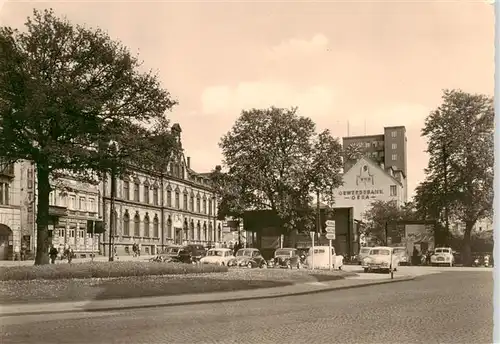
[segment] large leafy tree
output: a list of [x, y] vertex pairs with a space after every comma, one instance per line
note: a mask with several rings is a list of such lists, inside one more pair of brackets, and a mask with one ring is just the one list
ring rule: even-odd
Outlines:
[[312, 199], [311, 195], [318, 192], [323, 199], [333, 203], [333, 189], [341, 185], [342, 152], [340, 143], [327, 131], [317, 134], [315, 130], [315, 125], [310, 118], [299, 116], [296, 108], [286, 109], [272, 107], [267, 109], [255, 109], [243, 111], [231, 130], [221, 140], [220, 144], [224, 157], [226, 172], [215, 171], [213, 176], [220, 198], [220, 216], [241, 214], [246, 210], [273, 210], [279, 218], [283, 229], [288, 233], [295, 229], [307, 230], [313, 228], [313, 211], [310, 206]]
[[161, 87], [155, 73], [139, 71], [141, 62], [121, 44], [112, 40], [104, 31], [73, 25], [65, 19], [57, 17], [51, 9], [40, 12], [35, 10], [32, 17], [28, 19], [23, 32], [7, 27], [0, 27], [0, 155], [10, 163], [22, 159], [31, 160], [36, 164], [38, 201], [37, 218], [37, 248], [35, 264], [47, 264], [50, 179], [62, 174], [70, 174], [75, 178], [95, 181], [96, 176], [113, 168], [123, 170], [129, 163], [154, 165], [155, 152], [162, 152], [164, 158], [172, 148], [164, 112], [175, 105], [168, 92]]
[[465, 229], [462, 248], [462, 253], [465, 264], [470, 264], [471, 260], [470, 244], [472, 229], [478, 220], [491, 215], [492, 211], [493, 192], [494, 132], [494, 111], [492, 98], [483, 95], [466, 93], [460, 90], [444, 90], [442, 104], [427, 117], [422, 133], [428, 140], [429, 163], [426, 171], [426, 179], [419, 187], [416, 199], [421, 208], [433, 208], [434, 215], [438, 214], [441, 207], [448, 211], [450, 218], [458, 220], [465, 224]]
[[[387, 201], [377, 200], [371, 203], [371, 206], [364, 212], [363, 217], [367, 224], [364, 229], [364, 233], [366, 236], [379, 243], [387, 244], [387, 234], [391, 235], [392, 234], [403, 235], [403, 233], [395, 233], [394, 230], [400, 228], [397, 223], [402, 221], [415, 220], [417, 219], [417, 215], [413, 203], [407, 203], [401, 206], [400, 207], [396, 201]], [[386, 230], [389, 232], [389, 228], [391, 232], [386, 234]]]

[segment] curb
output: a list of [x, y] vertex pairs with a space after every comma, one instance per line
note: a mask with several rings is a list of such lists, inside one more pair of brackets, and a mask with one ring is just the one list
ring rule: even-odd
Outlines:
[[[396, 279], [369, 281], [369, 282], [344, 286], [334, 286], [313, 290], [291, 292], [275, 295], [250, 296], [246, 297], [240, 297], [225, 299], [221, 298], [208, 300], [186, 301], [167, 303], [162, 303], [150, 305], [115, 306], [86, 308], [78, 308], [58, 311], [56, 310], [32, 312], [15, 312], [5, 313], [1, 312], [1, 304], [0, 307], [0, 318], [4, 317], [19, 316], [26, 316], [50, 314], [80, 313], [91, 313], [123, 310], [144, 309], [166, 307], [197, 305], [224, 302], [232, 302], [278, 298], [294, 296], [299, 296], [311, 294], [315, 294], [340, 290], [352, 289], [385, 284], [410, 281], [414, 280], [417, 276], [405, 276]], [[88, 300], [80, 302], [91, 302], [94, 300]]]

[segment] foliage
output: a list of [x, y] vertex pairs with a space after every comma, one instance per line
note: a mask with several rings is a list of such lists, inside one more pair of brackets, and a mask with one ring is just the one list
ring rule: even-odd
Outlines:
[[[0, 29], [0, 124], [0, 143], [3, 158], [11, 162], [23, 159], [33, 161], [37, 167], [38, 206], [37, 215], [37, 249], [36, 264], [48, 263], [47, 250], [48, 197], [51, 190], [49, 178], [66, 175], [95, 183], [100, 173], [114, 167], [118, 172], [131, 163], [153, 166], [158, 159], [169, 155], [173, 149], [164, 113], [176, 104], [167, 91], [161, 88], [157, 76], [151, 72], [143, 73], [138, 70], [141, 64], [122, 44], [112, 40], [105, 32], [72, 25], [65, 19], [57, 18], [51, 9], [40, 12], [35, 10], [32, 18], [27, 18], [25, 33], [5, 26]], [[159, 152], [166, 152], [156, 159], [151, 159]]]
[[241, 214], [246, 210], [273, 210], [281, 220], [283, 228], [288, 231], [293, 229], [310, 230], [312, 225], [313, 211], [310, 206], [312, 199], [311, 194], [318, 192], [329, 204], [333, 203], [333, 189], [341, 185], [342, 181], [340, 173], [342, 166], [341, 145], [327, 130], [319, 134], [315, 134], [315, 125], [310, 118], [299, 116], [296, 108], [286, 109], [272, 107], [268, 109], [254, 109], [242, 111], [241, 115], [232, 128], [221, 140], [220, 145], [222, 149], [227, 172], [222, 173], [220, 169], [212, 174], [220, 200], [220, 218], [228, 215]]
[[359, 160], [364, 154], [364, 149], [361, 143], [352, 143], [343, 148], [343, 157], [345, 162], [353, 162]]
[[[419, 186], [416, 199], [419, 209], [425, 209], [435, 217], [440, 212], [440, 208], [447, 204], [450, 212], [450, 217], [465, 223], [464, 243], [462, 252], [465, 264], [470, 264], [470, 248], [471, 232], [474, 225], [478, 220], [491, 215], [493, 198], [494, 124], [494, 118], [493, 99], [484, 95], [466, 93], [459, 90], [444, 90], [442, 104], [427, 117], [422, 133], [428, 140], [428, 152], [430, 157], [425, 181]], [[442, 186], [445, 174], [447, 178], [447, 190], [443, 190]], [[446, 171], [442, 168], [446, 160]]]
[[[386, 243], [386, 226], [393, 228], [397, 221], [417, 220], [417, 216], [413, 204], [411, 203], [404, 204], [403, 206], [399, 207], [396, 201], [387, 201], [377, 200], [372, 202], [370, 208], [362, 215], [367, 224], [364, 228], [365, 232], [363, 234], [380, 243]], [[397, 233], [401, 235], [402, 233]]]
[[139, 262], [127, 261], [125, 262], [101, 262], [66, 264], [55, 264], [36, 266], [24, 266], [0, 267], [0, 280], [4, 281], [15, 280], [29, 280], [42, 279], [46, 280], [63, 279], [88, 278], [101, 278], [162, 275], [175, 275], [220, 272], [228, 272], [227, 267], [212, 265], [196, 265], [184, 264]]

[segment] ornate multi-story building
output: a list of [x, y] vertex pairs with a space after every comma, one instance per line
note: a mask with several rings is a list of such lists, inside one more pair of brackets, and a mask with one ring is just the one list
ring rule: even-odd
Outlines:
[[[118, 256], [132, 254], [132, 245], [135, 243], [139, 245], [143, 254], [155, 254], [167, 245], [193, 243], [213, 246], [220, 243], [222, 235], [221, 222], [217, 220], [217, 199], [210, 185], [209, 174], [197, 173], [191, 169], [191, 160], [182, 153], [168, 165], [167, 170], [162, 173], [144, 170], [136, 169], [124, 177], [116, 181], [116, 195], [114, 205], [114, 221], [110, 221], [111, 197], [111, 178], [107, 178], [102, 186], [105, 228], [109, 229], [112, 222], [113, 226], [111, 242]], [[101, 243], [102, 253], [109, 255], [109, 231], [106, 232]], [[180, 143], [182, 130], [178, 124], [173, 124], [172, 131]]]
[[22, 164], [8, 164], [0, 163], [0, 260], [13, 259], [15, 252], [20, 252], [21, 242], [21, 197], [20, 192], [22, 188], [22, 181], [21, 176]]

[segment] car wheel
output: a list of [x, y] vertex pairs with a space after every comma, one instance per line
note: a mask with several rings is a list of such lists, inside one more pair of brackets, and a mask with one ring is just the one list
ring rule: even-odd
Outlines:
[[248, 268], [252, 268], [252, 264], [250, 261], [247, 265]]

